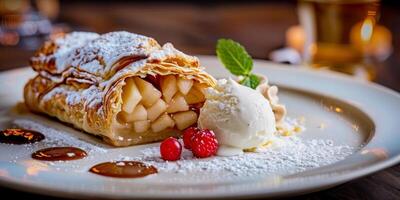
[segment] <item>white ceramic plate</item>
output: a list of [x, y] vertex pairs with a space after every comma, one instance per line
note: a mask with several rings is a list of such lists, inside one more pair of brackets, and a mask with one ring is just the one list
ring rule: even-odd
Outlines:
[[[31, 160], [30, 155], [35, 148], [44, 147], [39, 145], [29, 148], [23, 146], [0, 144], [0, 185], [6, 187], [48, 195], [79, 198], [88, 197], [115, 198], [184, 198], [251, 197], [259, 196], [266, 197], [296, 195], [328, 188], [377, 171], [395, 164], [400, 160], [400, 136], [397, 132], [398, 128], [398, 113], [400, 113], [400, 95], [390, 90], [375, 84], [354, 80], [343, 75], [325, 72], [316, 73], [303, 69], [274, 64], [262, 61], [255, 61], [255, 72], [268, 76], [271, 82], [281, 87], [280, 98], [287, 105], [290, 117], [305, 116], [307, 130], [299, 135], [306, 140], [315, 139], [331, 139], [335, 144], [346, 145], [357, 148], [363, 146], [352, 154], [339, 162], [293, 174], [280, 174], [278, 182], [274, 176], [260, 174], [256, 177], [240, 177], [231, 181], [222, 181], [225, 177], [206, 178], [199, 182], [193, 181], [196, 174], [187, 174], [182, 178], [175, 181], [174, 177], [183, 175], [165, 173], [138, 179], [121, 179], [101, 177], [87, 172], [90, 167], [100, 162], [112, 160], [121, 155], [135, 156], [140, 150], [157, 144], [144, 145], [124, 148], [111, 148], [100, 143], [97, 139], [70, 128], [65, 125], [41, 116], [32, 115], [20, 116], [11, 115], [9, 111], [17, 102], [22, 100], [22, 89], [25, 82], [34, 75], [30, 69], [24, 68], [5, 72], [0, 74], [0, 129], [8, 128], [14, 118], [28, 118], [48, 126], [62, 130], [85, 143], [97, 143], [108, 150], [107, 154], [88, 159], [62, 163], [49, 163]], [[226, 77], [230, 75], [219, 63], [215, 57], [201, 56], [200, 60], [210, 73], [216, 77]], [[325, 130], [317, 127], [322, 123], [326, 125]]]

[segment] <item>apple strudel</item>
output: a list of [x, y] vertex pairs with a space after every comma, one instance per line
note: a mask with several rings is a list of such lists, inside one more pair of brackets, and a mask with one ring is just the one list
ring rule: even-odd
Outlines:
[[89, 133], [100, 136], [107, 142], [115, 146], [123, 146], [146, 143], [162, 140], [170, 136], [178, 136], [182, 130], [197, 123], [199, 111], [205, 100], [203, 89], [215, 85], [215, 80], [200, 67], [198, 59], [183, 53], [174, 48], [170, 43], [160, 46], [156, 40], [148, 37], [126, 32], [113, 32], [100, 35], [95, 33], [79, 32], [74, 32], [53, 38], [45, 43], [30, 60], [31, 66], [38, 74], [26, 84], [24, 90], [25, 103], [30, 110], [55, 117]]

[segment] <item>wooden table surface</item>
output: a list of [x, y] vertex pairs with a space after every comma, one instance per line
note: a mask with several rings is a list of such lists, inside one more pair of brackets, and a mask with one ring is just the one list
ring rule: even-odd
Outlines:
[[[269, 52], [284, 45], [285, 35], [287, 28], [298, 23], [296, 3], [292, 1], [285, 2], [275, 1], [263, 3], [204, 4], [181, 4], [177, 3], [171, 4], [162, 3], [152, 4], [140, 4], [116, 2], [112, 4], [98, 3], [92, 4], [73, 1], [66, 4], [65, 2], [61, 4], [61, 10], [58, 21], [65, 23], [77, 30], [83, 30], [101, 32], [105, 32], [117, 30], [124, 30], [154, 37], [161, 43], [170, 41], [179, 49], [190, 54], [201, 54], [214, 55], [216, 39], [223, 37], [231, 38], [243, 44], [254, 58], [267, 59]], [[298, 197], [295, 199], [400, 199], [400, 164], [393, 167], [341, 185], [334, 188]], [[400, 92], [400, 16], [399, 7], [394, 4], [389, 5], [383, 1], [380, 23], [392, 30], [394, 50], [389, 58], [376, 66], [378, 74], [376, 82]], [[28, 50], [19, 46], [15, 47], [0, 46], [0, 71], [8, 69], [26, 66], [28, 58], [32, 55], [32, 50]], [[0, 194], [5, 195], [9, 194], [16, 198], [29, 198], [52, 199], [48, 197], [16, 191], [0, 187]], [[394, 134], [399, 131], [395, 130]]]

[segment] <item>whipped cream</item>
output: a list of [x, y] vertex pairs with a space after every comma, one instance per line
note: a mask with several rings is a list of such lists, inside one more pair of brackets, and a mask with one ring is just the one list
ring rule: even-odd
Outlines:
[[201, 128], [213, 130], [215, 133], [221, 148], [218, 152], [218, 155], [226, 156], [231, 155], [236, 155], [246, 149], [256, 148], [268, 142], [276, 130], [275, 117], [269, 102], [261, 93], [257, 91], [242, 85], [231, 79], [221, 79], [214, 88], [207, 88], [205, 92], [206, 97], [206, 101], [200, 112], [198, 123]]

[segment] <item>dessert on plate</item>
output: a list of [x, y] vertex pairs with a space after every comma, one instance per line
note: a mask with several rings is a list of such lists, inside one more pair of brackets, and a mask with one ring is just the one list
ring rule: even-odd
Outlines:
[[117, 146], [123, 146], [146, 143], [162, 140], [171, 136], [179, 136], [181, 131], [197, 123], [200, 109], [205, 101], [204, 88], [215, 86], [215, 80], [200, 67], [198, 59], [180, 52], [169, 43], [161, 46], [154, 39], [144, 36], [126, 32], [113, 32], [100, 35], [95, 33], [79, 32], [74, 32], [51, 39], [42, 46], [30, 60], [31, 66], [38, 74], [26, 84], [24, 90], [25, 105], [32, 111], [55, 117], [64, 122], [70, 123], [77, 128], [98, 136], [108, 143]]
[[[30, 60], [31, 66], [38, 74], [26, 84], [24, 90], [25, 103], [31, 111], [46, 114], [68, 123], [79, 129], [98, 136], [114, 146], [124, 146], [159, 141], [171, 137], [181, 136], [183, 131], [190, 127], [198, 126], [206, 131], [191, 130], [195, 133], [199, 132], [209, 136], [197, 140], [199, 144], [210, 142], [214, 149], [211, 153], [198, 151], [199, 158], [214, 154], [220, 145], [217, 155], [235, 155], [264, 145], [270, 141], [276, 131], [278, 124], [282, 122], [287, 109], [278, 102], [277, 87], [269, 85], [267, 79], [251, 73], [252, 65], [251, 59], [240, 45], [228, 40], [224, 45], [217, 46], [217, 53], [227, 68], [235, 75], [239, 75], [238, 80], [224, 79], [217, 81], [200, 67], [199, 60], [195, 57], [187, 55], [177, 50], [170, 43], [160, 46], [153, 38], [126, 32], [113, 32], [100, 35], [96, 33], [74, 32], [51, 39], [42, 46]], [[237, 53], [241, 50], [243, 54], [231, 59], [232, 52]], [[185, 141], [191, 142], [192, 137]], [[244, 59], [242, 63], [237, 58]]]

